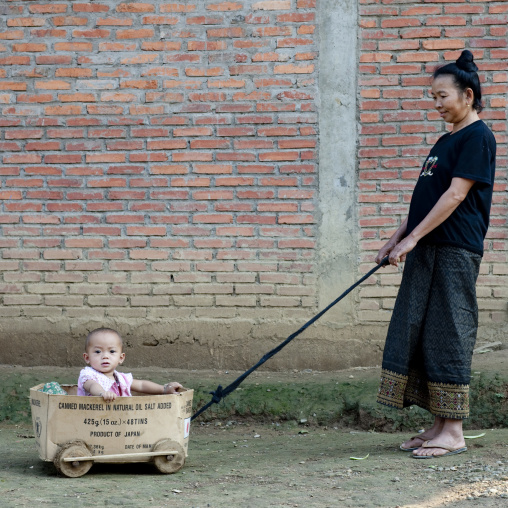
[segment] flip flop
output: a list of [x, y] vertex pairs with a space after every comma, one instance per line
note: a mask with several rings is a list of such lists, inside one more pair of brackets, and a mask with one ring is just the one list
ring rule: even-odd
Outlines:
[[439, 458], [448, 456], [462, 453], [468, 450], [466, 446], [457, 448], [450, 448], [446, 446], [442, 445], [429, 445], [429, 441], [425, 441], [420, 448], [438, 448], [443, 449], [448, 451], [447, 453], [439, 455], [434, 455], [422, 456], [413, 454], [412, 457], [416, 459], [426, 459]]
[[[401, 445], [400, 445], [399, 449], [402, 451], [407, 452], [414, 451], [421, 447], [419, 446], [407, 448], [406, 448]], [[415, 435], [410, 438], [410, 440], [417, 438], [424, 442], [427, 441], [419, 435]]]

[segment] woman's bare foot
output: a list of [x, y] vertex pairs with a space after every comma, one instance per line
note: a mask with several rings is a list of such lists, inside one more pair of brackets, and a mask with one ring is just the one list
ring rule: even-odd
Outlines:
[[401, 449], [412, 449], [420, 447], [425, 441], [431, 440], [437, 437], [442, 431], [445, 420], [440, 417], [436, 417], [434, 423], [431, 428], [427, 429], [422, 433], [409, 439], [409, 440], [401, 444]]
[[[465, 447], [465, 442], [462, 430], [462, 420], [445, 419], [440, 432], [432, 437], [425, 446], [413, 451], [413, 455], [418, 456], [433, 456], [437, 457]], [[431, 446], [435, 444], [435, 448]]]
[[401, 444], [401, 449], [410, 449], [419, 448], [425, 442], [433, 439], [438, 436], [438, 432], [433, 432], [433, 429], [429, 429], [416, 436], [414, 436], [407, 441]]

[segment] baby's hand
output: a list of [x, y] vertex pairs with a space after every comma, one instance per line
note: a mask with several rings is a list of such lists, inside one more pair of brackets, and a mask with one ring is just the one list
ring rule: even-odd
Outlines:
[[166, 383], [164, 386], [164, 394], [172, 394], [177, 393], [179, 388], [183, 388], [183, 387], [180, 383], [176, 382], [169, 382], [171, 383]]
[[110, 391], [107, 391], [100, 394], [103, 398], [104, 401], [109, 402], [110, 402], [114, 401], [117, 397], [117, 396], [114, 392]]

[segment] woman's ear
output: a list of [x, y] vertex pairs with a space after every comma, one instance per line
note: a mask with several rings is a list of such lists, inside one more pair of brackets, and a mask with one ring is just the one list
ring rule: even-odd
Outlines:
[[466, 96], [466, 100], [471, 106], [474, 100], [474, 93], [472, 89], [470, 88], [466, 88], [465, 93]]

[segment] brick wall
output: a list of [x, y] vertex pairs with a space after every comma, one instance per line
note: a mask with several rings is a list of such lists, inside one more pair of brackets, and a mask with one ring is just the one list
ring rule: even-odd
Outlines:
[[[361, 0], [360, 5], [361, 52], [359, 66], [360, 118], [358, 202], [362, 271], [368, 271], [374, 253], [384, 244], [407, 214], [410, 199], [422, 162], [435, 142], [445, 132], [445, 126], [434, 109], [430, 94], [429, 77], [436, 67], [457, 59], [463, 49], [470, 49], [480, 70], [485, 110], [480, 116], [494, 132], [498, 144], [497, 172], [490, 227], [485, 244], [485, 253], [478, 282], [480, 319], [483, 324], [507, 323], [508, 274], [507, 183], [507, 120], [508, 60], [507, 37], [508, 6], [507, 2], [442, 0], [419, 2], [375, 1]], [[367, 321], [389, 321], [401, 275], [388, 268], [383, 274], [372, 278], [371, 285], [361, 289], [360, 320]]]
[[[310, 316], [318, 306], [319, 183], [318, 172], [319, 68], [328, 64], [319, 60], [319, 16], [326, 17], [327, 2], [312, 0], [222, 1], [218, 0], [122, 2], [110, 0], [78, 1], [4, 1], [0, 3], [0, 317], [4, 331], [14, 330], [20, 341], [36, 338], [40, 326], [50, 335], [80, 339], [86, 329], [106, 323], [132, 337], [132, 347], [172, 344], [171, 334], [186, 338], [180, 351], [210, 335], [207, 354], [221, 364], [216, 351], [239, 317], [250, 322], [243, 331], [262, 352], [273, 337], [284, 337], [295, 328], [290, 320]], [[390, 235], [405, 212], [423, 158], [445, 127], [434, 112], [428, 95], [429, 75], [435, 66], [456, 58], [462, 48], [472, 48], [484, 77], [485, 119], [498, 138], [498, 176], [492, 218], [478, 291], [484, 324], [506, 323], [507, 272], [506, 181], [507, 3], [484, 1], [419, 2], [361, 0], [348, 6], [358, 10], [358, 27], [351, 30], [351, 38], [359, 37], [358, 90], [350, 90], [353, 103], [357, 94], [359, 129], [358, 166], [346, 169], [357, 174], [358, 187], [354, 205], [359, 222], [349, 241], [359, 248], [358, 274], [369, 269], [376, 250]], [[386, 269], [363, 287], [347, 325], [361, 324], [375, 328], [375, 337], [381, 341], [400, 278], [396, 270]], [[308, 349], [321, 348], [312, 361], [319, 369], [331, 348], [319, 344], [319, 333]], [[283, 329], [256, 327], [258, 320], [285, 323]], [[78, 361], [78, 353], [64, 341], [70, 363]], [[61, 363], [56, 352], [55, 357], [20, 361]], [[152, 348], [145, 362], [157, 363], [157, 348]], [[197, 362], [194, 352], [187, 355], [189, 365]], [[14, 352], [7, 361], [18, 361]]]
[[196, 316], [235, 317], [239, 307], [314, 307], [313, 249], [315, 245], [314, 206], [316, 187], [316, 56], [314, 1], [282, 1], [246, 2], [165, 2], [125, 3], [113, 1], [75, 2], [2, 2], [0, 32], [1, 172], [2, 224], [2, 312], [4, 316], [84, 316], [147, 316], [169, 306], [194, 308]]

